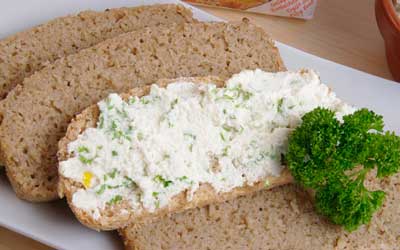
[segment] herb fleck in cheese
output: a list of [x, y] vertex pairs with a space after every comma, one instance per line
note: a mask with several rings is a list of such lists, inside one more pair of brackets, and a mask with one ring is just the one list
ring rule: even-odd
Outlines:
[[153, 84], [150, 94], [141, 98], [133, 97], [124, 102], [118, 94], [110, 94], [106, 100], [99, 102], [100, 117], [96, 128], [89, 128], [67, 147], [72, 158], [60, 163], [60, 174], [81, 183], [85, 186], [73, 195], [73, 202], [75, 206], [92, 213], [95, 218], [100, 209], [126, 201], [132, 208], [153, 211], [158, 208], [166, 206], [172, 197], [185, 190], [189, 190], [187, 199], [190, 199], [201, 183], [208, 183], [218, 192], [228, 192], [236, 187], [262, 182], [268, 187], [270, 182], [264, 182], [268, 176], [279, 176], [282, 170], [281, 155], [286, 152], [288, 134], [301, 122], [301, 116], [319, 106], [335, 110], [339, 118], [355, 110], [340, 100], [326, 86], [320, 83], [318, 75], [312, 71], [272, 73], [257, 70], [242, 72], [232, 77], [224, 88], [217, 88], [212, 84], [196, 84], [189, 82], [176, 82], [162, 89]]

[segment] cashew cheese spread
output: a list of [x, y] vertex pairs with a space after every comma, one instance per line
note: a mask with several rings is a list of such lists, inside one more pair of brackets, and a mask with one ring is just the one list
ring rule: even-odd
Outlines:
[[338, 117], [354, 112], [355, 109], [341, 101], [327, 86], [321, 83], [317, 74], [311, 70], [292, 72], [269, 73], [258, 70], [247, 70], [233, 76], [222, 89], [211, 83], [198, 84], [178, 80], [164, 88], [152, 85], [150, 94], [141, 98], [132, 97], [125, 101], [117, 94], [111, 94], [104, 100], [98, 103], [100, 114], [96, 128], [88, 128], [77, 139], [68, 145], [68, 150], [71, 156], [68, 160], [61, 162], [59, 168], [60, 174], [82, 184], [83, 188], [74, 193], [72, 201], [75, 206], [88, 212], [95, 217], [99, 216], [99, 211], [107, 206], [126, 201], [133, 209], [144, 209], [151, 211], [167, 205], [172, 197], [188, 189], [187, 197], [189, 201], [201, 183], [208, 183], [218, 192], [228, 192], [236, 187], [253, 184], [264, 180], [269, 176], [279, 176], [283, 168], [281, 161], [287, 146], [288, 135], [300, 122], [303, 115], [317, 107], [325, 107], [335, 111]]

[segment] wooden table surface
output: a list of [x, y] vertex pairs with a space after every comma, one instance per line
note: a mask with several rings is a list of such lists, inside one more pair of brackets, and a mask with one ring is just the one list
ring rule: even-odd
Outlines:
[[[336, 62], [376, 75], [392, 80], [386, 61], [384, 48], [384, 44], [375, 21], [374, 6], [374, 0], [320, 0], [317, 7], [314, 19], [307, 21], [253, 14], [234, 11], [211, 8], [201, 8], [217, 16], [221, 17], [227, 20], [239, 20], [245, 16], [255, 23], [266, 29], [274, 39], [305, 51]], [[0, 227], [0, 250], [19, 250], [23, 249], [38, 250], [46, 250], [50, 248], [35, 241]]]

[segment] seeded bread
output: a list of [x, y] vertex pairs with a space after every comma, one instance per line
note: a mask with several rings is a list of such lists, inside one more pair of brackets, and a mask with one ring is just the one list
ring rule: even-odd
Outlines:
[[[65, 195], [69, 205], [79, 220], [88, 227], [98, 230], [112, 230], [127, 226], [128, 224], [154, 220], [170, 213], [174, 213], [197, 207], [199, 207], [216, 202], [220, 202], [257, 191], [265, 188], [265, 180], [269, 183], [268, 188], [286, 184], [293, 180], [288, 170], [284, 170], [279, 177], [270, 177], [251, 186], [247, 185], [236, 188], [229, 192], [217, 192], [208, 184], [200, 184], [199, 189], [193, 194], [193, 198], [190, 202], [186, 198], [186, 191], [174, 196], [167, 206], [156, 209], [153, 213], [143, 209], [140, 211], [133, 209], [126, 201], [116, 205], [107, 205], [105, 209], [100, 210], [100, 218], [94, 218], [91, 214], [76, 207], [72, 202], [72, 197], [77, 190], [84, 188], [81, 183], [75, 182], [71, 179], [65, 177], [60, 174], [59, 183], [59, 193], [61, 197]], [[77, 139], [79, 134], [91, 127], [96, 127], [99, 115], [99, 109], [97, 105], [92, 105], [75, 118], [68, 127], [65, 138], [60, 139], [58, 157], [61, 162], [71, 157], [68, 153], [68, 143]], [[197, 83], [213, 83], [220, 87], [224, 87], [224, 81], [215, 77], [200, 77], [198, 78], [182, 78], [179, 80]], [[126, 100], [131, 96], [136, 96], [140, 97], [149, 94], [150, 90], [150, 86], [145, 86], [130, 90], [127, 94], [120, 95]], [[169, 83], [178, 81], [176, 80], [162, 80], [157, 83], [160, 87], [165, 87]]]
[[120, 231], [127, 250], [177, 249], [186, 250], [222, 250], [226, 249], [235, 250], [247, 249], [252, 250], [321, 250], [397, 250], [400, 243], [400, 174], [389, 179], [370, 182], [370, 187], [374, 189], [381, 188], [388, 192], [383, 208], [375, 214], [370, 225], [362, 226], [359, 230], [352, 233], [348, 233], [338, 226], [331, 224], [316, 213], [306, 194], [294, 185], [278, 187], [269, 191], [262, 191], [252, 196], [248, 196], [220, 204], [215, 204], [201, 208], [186, 211], [145, 225], [136, 224]]
[[57, 143], [64, 135], [68, 124], [75, 114], [113, 92], [125, 92], [132, 88], [152, 83], [161, 78], [175, 78], [183, 76], [197, 76], [216, 75], [227, 77], [242, 70], [259, 68], [265, 71], [279, 71], [284, 69], [278, 50], [264, 30], [245, 21], [237, 24], [216, 23], [174, 24], [166, 26], [151, 27], [124, 34], [59, 60], [24, 80], [23, 84], [13, 89], [0, 105], [0, 114], [2, 118], [0, 129], [0, 159], [6, 166], [7, 174], [14, 189], [19, 197], [31, 201], [47, 201], [57, 199]]
[[149, 26], [172, 23], [193, 22], [191, 11], [180, 5], [166, 4], [160, 5], [144, 6], [132, 8], [124, 8], [108, 10], [104, 12], [85, 11], [73, 16], [68, 16], [55, 19], [47, 23], [16, 34], [0, 41], [0, 99], [3, 99], [10, 90], [18, 84], [22, 83], [23, 79], [31, 75], [36, 71], [44, 67], [47, 62], [52, 62], [61, 57], [75, 53], [80, 50], [94, 45], [109, 38], [111, 38], [123, 33]]

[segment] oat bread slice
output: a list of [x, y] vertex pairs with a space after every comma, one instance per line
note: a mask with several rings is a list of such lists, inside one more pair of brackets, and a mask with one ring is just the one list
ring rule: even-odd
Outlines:
[[220, 204], [215, 204], [201, 208], [194, 209], [178, 214], [144, 225], [137, 224], [121, 230], [120, 233], [123, 239], [127, 250], [174, 249], [191, 250], [206, 250], [223, 249], [239, 250], [243, 249], [256, 250], [350, 250], [376, 250], [380, 249], [393, 250], [398, 249], [400, 241], [400, 175], [398, 174], [385, 180], [375, 180], [369, 183], [370, 187], [377, 189], [384, 188], [388, 193], [383, 207], [373, 219], [369, 225], [365, 225], [353, 233], [348, 233], [338, 226], [331, 224], [323, 218], [316, 214], [312, 204], [304, 191], [292, 184], [280, 187], [267, 191], [262, 191], [252, 196], [246, 196]]
[[80, 50], [94, 45], [109, 38], [115, 37], [120, 34], [139, 29], [148, 26], [173, 23], [193, 22], [192, 14], [190, 10], [180, 5], [166, 4], [127, 8], [111, 9], [103, 12], [85, 11], [78, 14], [55, 19], [49, 22], [16, 34], [4, 39], [0, 41], [0, 99], [3, 99], [10, 90], [18, 84], [22, 83], [23, 79], [31, 75], [36, 71], [42, 69], [47, 62], [52, 62], [61, 57], [75, 53]]
[[161, 78], [177, 78], [183, 76], [199, 76], [216, 75], [227, 77], [242, 70], [259, 68], [265, 71], [280, 71], [285, 69], [277, 48], [264, 30], [245, 21], [237, 24], [219, 23], [173, 24], [166, 26], [151, 27], [124, 34], [59, 60], [24, 80], [23, 84], [13, 89], [1, 103], [0, 112], [2, 119], [0, 127], [0, 159], [5, 164], [7, 174], [14, 189], [20, 198], [32, 201], [47, 201], [57, 199], [57, 143], [64, 135], [68, 124], [75, 114], [94, 103], [104, 98], [111, 92], [125, 92], [132, 88], [152, 83]]
[[[150, 211], [143, 207], [139, 210], [132, 207], [127, 201], [123, 201], [115, 205], [108, 205], [103, 209], [100, 210], [100, 214], [96, 217], [90, 212], [75, 206], [73, 202], [73, 195], [79, 190], [85, 188], [81, 182], [77, 182], [70, 178], [63, 176], [61, 171], [59, 171], [59, 194], [61, 197], [66, 196], [68, 204], [81, 223], [95, 230], [113, 230], [124, 227], [131, 223], [141, 223], [155, 220], [168, 214], [180, 212], [189, 209], [204, 206], [216, 202], [221, 202], [254, 192], [265, 188], [269, 189], [292, 182], [292, 178], [287, 169], [284, 169], [279, 176], [268, 176], [265, 180], [259, 181], [251, 185], [246, 184], [235, 188], [228, 192], [217, 192], [209, 183], [201, 183], [200, 186], [194, 193], [191, 200], [187, 200], [187, 189], [172, 197], [166, 206]], [[71, 156], [68, 151], [68, 144], [73, 141], [88, 128], [97, 127], [100, 111], [98, 105], [92, 105], [76, 117], [69, 125], [65, 136], [60, 140], [59, 145], [58, 158], [60, 162], [68, 160]], [[169, 83], [180, 82], [190, 82], [199, 84], [210, 83], [216, 84], [217, 87], [223, 87], [226, 83], [217, 77], [200, 77], [196, 78], [184, 78], [168, 80], [159, 80], [156, 84], [164, 89]], [[141, 97], [149, 94], [150, 90], [150, 86], [142, 86], [144, 87], [135, 88], [120, 96], [127, 102], [131, 96]], [[265, 185], [266, 181], [268, 184], [267, 188]]]

